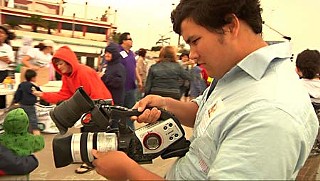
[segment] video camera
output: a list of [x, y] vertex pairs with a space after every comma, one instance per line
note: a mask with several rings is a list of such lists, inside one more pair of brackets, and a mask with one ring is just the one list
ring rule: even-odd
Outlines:
[[[53, 148], [54, 160], [56, 168], [63, 167], [76, 162], [84, 162], [90, 165], [94, 158], [91, 152], [92, 149], [96, 149], [99, 151], [117, 150], [125, 152], [129, 157], [139, 163], [152, 163], [153, 159], [159, 156], [163, 159], [174, 157], [181, 157], [185, 155], [189, 148], [190, 142], [185, 137], [185, 133], [180, 123], [172, 113], [161, 109], [161, 115], [159, 119], [156, 123], [146, 125], [140, 128], [133, 130], [127, 126], [127, 120], [132, 116], [137, 116], [142, 114], [136, 110], [118, 106], [112, 106], [110, 101], [95, 101], [91, 100], [84, 90], [80, 87], [71, 98], [56, 106], [50, 113], [51, 118], [56, 125], [60, 132], [53, 140]], [[71, 127], [80, 119], [88, 118], [88, 115], [92, 116], [90, 122], [85, 126], [90, 126], [99, 128], [99, 132], [87, 132], [71, 134], [66, 134], [69, 128]]]

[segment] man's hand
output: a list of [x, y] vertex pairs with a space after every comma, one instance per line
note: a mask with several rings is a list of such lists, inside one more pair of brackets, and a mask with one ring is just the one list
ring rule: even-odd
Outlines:
[[127, 156], [124, 152], [118, 151], [99, 152], [96, 150], [92, 150], [92, 154], [96, 159], [92, 162], [95, 167], [96, 172], [101, 175], [110, 180], [127, 180], [128, 178], [128, 173], [130, 169], [134, 169], [134, 167], [138, 164], [135, 162]]
[[96, 159], [92, 162], [95, 167], [97, 173], [103, 176], [109, 180], [114, 180], [118, 181], [125, 180], [163, 180], [163, 178], [149, 171], [142, 167], [137, 163], [126, 155], [124, 152], [119, 151], [97, 152], [99, 151], [93, 149], [92, 152], [93, 155]]
[[[162, 108], [166, 109], [166, 103], [165, 98], [160, 96], [154, 95], [149, 95], [142, 99], [134, 105], [133, 109], [138, 109], [139, 112], [144, 112], [139, 116], [132, 116], [131, 119], [134, 120], [135, 120], [140, 123], [153, 123], [157, 121], [160, 118], [161, 112], [158, 108]], [[151, 109], [144, 109], [147, 107], [154, 107]]]

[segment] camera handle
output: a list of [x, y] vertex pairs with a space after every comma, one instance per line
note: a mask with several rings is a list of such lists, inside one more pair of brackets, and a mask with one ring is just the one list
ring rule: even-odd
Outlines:
[[[132, 116], [138, 116], [142, 114], [142, 112], [140, 112], [136, 109], [129, 109], [125, 107], [119, 106], [114, 106], [104, 105], [103, 107], [106, 113], [110, 118], [117, 119], [129, 118]], [[160, 108], [158, 108], [161, 112], [161, 114], [159, 120], [165, 120], [171, 118], [172, 118], [176, 121], [179, 122], [172, 113], [169, 112], [164, 109]], [[150, 109], [152, 108], [148, 108], [146, 109]], [[180, 128], [183, 130], [181, 126]], [[180, 126], [180, 123], [179, 124]]]

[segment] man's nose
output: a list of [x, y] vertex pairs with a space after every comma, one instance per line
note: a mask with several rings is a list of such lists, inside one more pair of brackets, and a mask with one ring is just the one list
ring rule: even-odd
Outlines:
[[191, 50], [190, 49], [189, 58], [192, 59], [197, 63], [198, 55], [195, 51]]

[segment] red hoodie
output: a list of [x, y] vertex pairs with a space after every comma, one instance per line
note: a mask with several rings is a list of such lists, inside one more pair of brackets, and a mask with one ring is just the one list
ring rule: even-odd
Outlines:
[[72, 67], [72, 74], [62, 74], [61, 71], [57, 68], [55, 64], [53, 63], [55, 69], [58, 73], [62, 75], [62, 86], [59, 92], [44, 92], [41, 98], [50, 103], [54, 103], [55, 104], [61, 101], [69, 99], [81, 85], [87, 94], [89, 95], [91, 99], [112, 99], [111, 94], [102, 81], [95, 70], [85, 65], [79, 63], [75, 53], [67, 46], [62, 46], [54, 54], [52, 59], [57, 58], [69, 63]]

